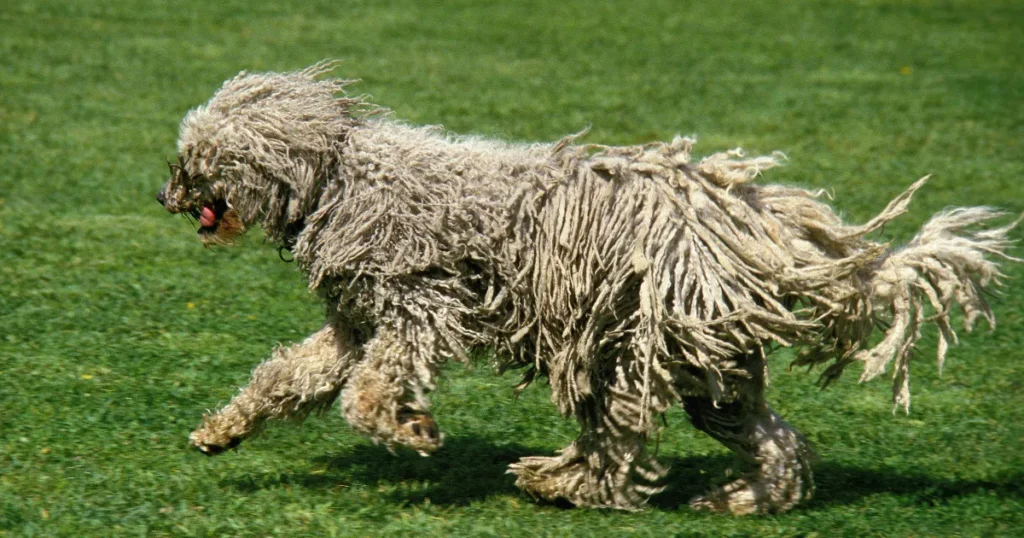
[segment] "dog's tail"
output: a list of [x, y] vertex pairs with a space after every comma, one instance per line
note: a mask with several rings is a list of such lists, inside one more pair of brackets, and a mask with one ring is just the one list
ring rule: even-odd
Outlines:
[[[879, 344], [870, 349], [859, 351], [853, 358], [866, 364], [860, 380], [867, 381], [884, 372], [887, 364], [895, 358], [894, 387], [894, 404], [909, 411], [909, 352], [919, 337], [921, 324], [932, 322], [939, 328], [938, 365], [941, 370], [949, 344], [957, 342], [957, 337], [950, 323], [950, 311], [958, 304], [963, 314], [964, 328], [970, 332], [978, 318], [984, 318], [991, 328], [995, 327], [995, 318], [985, 299], [986, 288], [999, 282], [1001, 275], [995, 257], [1019, 262], [1024, 261], [1007, 255], [1006, 250], [1012, 242], [1008, 238], [1008, 233], [1021, 219], [1002, 227], [985, 229], [978, 226], [1005, 214], [986, 207], [952, 208], [933, 217], [905, 247], [888, 255], [870, 280], [870, 295], [873, 308], [890, 311], [891, 323]], [[925, 315], [925, 305], [929, 303], [935, 312], [930, 318]]]
[[[821, 375], [825, 384], [837, 377], [844, 367], [853, 362], [862, 362], [865, 367], [859, 381], [868, 381], [883, 373], [891, 362], [894, 362], [893, 406], [909, 411], [909, 362], [912, 349], [919, 338], [922, 325], [932, 323], [939, 329], [938, 362], [940, 372], [949, 345], [958, 341], [950, 321], [950, 314], [956, 305], [962, 310], [964, 328], [970, 331], [980, 317], [995, 328], [995, 318], [985, 299], [991, 286], [1000, 284], [999, 259], [1024, 262], [1005, 253], [1012, 243], [1007, 235], [1024, 217], [1002, 227], [984, 228], [984, 224], [1006, 214], [988, 207], [951, 208], [934, 216], [907, 245], [900, 249], [885, 251], [878, 260], [858, 273], [859, 291], [856, 298], [846, 303], [843, 313], [831, 311], [826, 326], [831, 327], [831, 345], [837, 361]], [[867, 341], [872, 325], [884, 327], [883, 339], [872, 347]], [[905, 200], [922, 184], [922, 180], [909, 189]], [[804, 357], [797, 359], [797, 364], [817, 362]], [[842, 320], [853, 312], [863, 313]], [[935, 311], [928, 315], [928, 305]]]

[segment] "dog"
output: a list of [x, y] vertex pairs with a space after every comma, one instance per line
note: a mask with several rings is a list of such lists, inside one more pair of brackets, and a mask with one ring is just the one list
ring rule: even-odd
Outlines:
[[[899, 250], [866, 237], [906, 211], [921, 178], [865, 225], [847, 225], [820, 198], [822, 192], [754, 182], [761, 173], [780, 164], [783, 155], [747, 158], [739, 149], [693, 160], [691, 138], [624, 147], [581, 144], [575, 134], [554, 143], [526, 144], [452, 135], [440, 128], [407, 126], [367, 99], [346, 94], [349, 81], [329, 77], [334, 64], [322, 63], [295, 73], [240, 74], [225, 83], [207, 103], [189, 112], [181, 123], [177, 161], [157, 200], [169, 211], [193, 216], [204, 244], [230, 244], [249, 228], [260, 225], [268, 239], [289, 251], [327, 306], [326, 325], [301, 343], [278, 349], [252, 372], [251, 381], [227, 406], [205, 417], [189, 443], [209, 456], [233, 448], [272, 420], [299, 419], [328, 409], [339, 399], [349, 425], [390, 449], [403, 445], [427, 456], [444, 443], [427, 398], [445, 360], [467, 361], [472, 348], [491, 348], [500, 369], [523, 368], [521, 390], [537, 377], [548, 378], [557, 410], [580, 423], [581, 435], [554, 457], [526, 457], [510, 466], [518, 486], [536, 498], [567, 501], [577, 506], [635, 510], [662, 489], [666, 470], [646, 447], [659, 413], [682, 404], [694, 425], [752, 463], [753, 471], [690, 502], [694, 508], [742, 514], [783, 512], [813, 495], [812, 451], [804, 437], [766, 404], [767, 353], [777, 346], [799, 346], [796, 365], [825, 365], [822, 381], [834, 381], [852, 362], [864, 364], [863, 381], [894, 369], [894, 405], [909, 408], [909, 355], [926, 323], [938, 326], [940, 366], [949, 343], [956, 342], [948, 314], [959, 305], [968, 330], [978, 317], [995, 322], [981, 291], [999, 282], [998, 259], [1020, 261], [1005, 254], [1014, 223], [995, 228], [983, 226], [1003, 214], [985, 207], [951, 209], [937, 215]], [[881, 342], [868, 341], [875, 326], [884, 327]]]

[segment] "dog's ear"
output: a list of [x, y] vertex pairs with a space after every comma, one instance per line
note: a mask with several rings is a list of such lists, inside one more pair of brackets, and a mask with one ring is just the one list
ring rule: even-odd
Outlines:
[[156, 195], [156, 199], [163, 207], [168, 208], [168, 197], [170, 189], [178, 174], [181, 168], [180, 164], [174, 163], [167, 161], [169, 172], [169, 178], [162, 186]]
[[179, 155], [176, 162], [168, 161], [168, 165], [169, 177], [161, 188], [156, 197], [158, 202], [167, 210], [173, 212], [178, 212], [182, 210], [182, 204], [186, 201], [182, 198], [192, 188], [195, 181], [195, 177], [189, 174], [185, 167], [185, 158]]

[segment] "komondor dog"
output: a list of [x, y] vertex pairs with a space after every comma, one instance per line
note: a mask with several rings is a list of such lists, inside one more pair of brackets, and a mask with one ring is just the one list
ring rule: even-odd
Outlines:
[[[813, 191], [752, 182], [761, 172], [779, 164], [780, 155], [747, 159], [738, 150], [693, 160], [691, 139], [624, 147], [577, 144], [575, 135], [553, 144], [520, 144], [454, 136], [436, 127], [414, 127], [388, 117], [385, 110], [343, 91], [350, 81], [324, 78], [330, 63], [293, 73], [240, 74], [183, 119], [172, 175], [157, 197], [169, 212], [194, 215], [204, 244], [226, 244], [257, 224], [270, 240], [289, 250], [327, 305], [326, 325], [299, 344], [277, 350], [253, 371], [250, 383], [226, 407], [206, 417], [189, 442], [207, 455], [219, 453], [256, 434], [269, 419], [301, 418], [328, 408], [338, 399], [350, 426], [391, 448], [402, 444], [426, 455], [443, 444], [427, 397], [447, 359], [468, 360], [468, 349], [492, 349], [500, 368], [521, 367], [525, 372], [520, 389], [539, 376], [548, 378], [557, 410], [580, 423], [580, 436], [554, 457], [527, 457], [509, 466], [518, 486], [537, 498], [566, 500], [578, 506], [637, 509], [661, 489], [666, 470], [646, 448], [659, 414], [680, 403], [697, 427], [754, 464], [752, 472], [691, 502], [694, 507], [738, 514], [780, 512], [813, 495], [808, 441], [766, 404], [767, 353], [777, 346], [801, 346], [796, 365], [823, 365], [826, 384], [852, 363], [863, 363], [862, 381], [894, 369], [894, 404], [909, 407], [909, 357], [924, 324], [937, 325], [939, 365], [954, 336], [949, 313], [958, 304], [968, 330], [979, 317], [995, 322], [982, 292], [1001, 276], [993, 259], [1005, 258], [1012, 226], [979, 227], [1002, 214], [987, 208], [953, 208], [932, 218], [908, 244], [896, 250], [866, 237], [905, 211], [922, 178], [865, 225], [847, 225]], [[884, 331], [880, 340], [869, 338], [875, 326]]]

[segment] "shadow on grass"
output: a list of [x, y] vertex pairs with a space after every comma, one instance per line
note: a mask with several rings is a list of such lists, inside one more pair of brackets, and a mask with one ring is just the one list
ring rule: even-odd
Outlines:
[[[951, 480], [923, 474], [916, 474], [893, 468], [869, 469], [823, 461], [819, 461], [814, 467], [816, 490], [814, 498], [796, 510], [815, 510], [837, 505], [855, 504], [865, 497], [881, 494], [887, 494], [902, 497], [905, 504], [924, 506], [942, 505], [953, 499], [987, 491], [1003, 498], [1024, 498], [1024, 488], [1021, 484], [1024, 474], [1016, 473], [996, 481], [974, 480]], [[664, 463], [672, 466], [665, 483], [670, 487], [650, 501], [651, 508], [674, 510], [685, 506], [692, 497], [706, 492], [713, 485], [720, 485], [730, 481], [725, 476], [726, 471], [736, 460], [728, 456], [717, 457], [661, 458]]]
[[473, 437], [449, 437], [442, 448], [429, 457], [422, 457], [407, 449], [397, 449], [397, 455], [392, 455], [383, 447], [364, 444], [347, 447], [344, 452], [312, 458], [312, 466], [318, 470], [310, 473], [276, 474], [272, 476], [250, 476], [240, 480], [228, 481], [225, 485], [244, 491], [252, 491], [284, 484], [298, 485], [309, 488], [333, 489], [355, 483], [391, 486], [395, 489], [390, 494], [396, 502], [416, 504], [428, 501], [433, 504], [450, 505], [463, 505], [495, 495], [513, 494], [519, 490], [514, 486], [514, 477], [505, 474], [508, 464], [526, 455], [533, 455], [539, 452], [514, 443], [504, 444]]
[[821, 508], [828, 505], [855, 503], [864, 497], [876, 494], [887, 493], [904, 497], [904, 503], [921, 506], [939, 506], [957, 498], [985, 492], [1004, 498], [1024, 498], [1023, 473], [1017, 472], [996, 480], [951, 480], [923, 474], [908, 473], [896, 468], [866, 469], [820, 461], [814, 470], [817, 487], [816, 497], [805, 506], [811, 509]]
[[[443, 448], [429, 458], [423, 458], [410, 451], [402, 451], [396, 456], [377, 446], [356, 445], [341, 454], [317, 457], [312, 460], [318, 470], [314, 472], [255, 476], [229, 481], [224, 485], [248, 492], [287, 484], [311, 488], [333, 489], [355, 483], [389, 486], [392, 501], [407, 504], [464, 505], [496, 495], [515, 495], [519, 491], [514, 484], [514, 477], [505, 473], [508, 465], [525, 456], [551, 454], [512, 443], [499, 443], [471, 436], [447, 439]], [[991, 492], [1001, 497], [1024, 498], [1023, 474], [1016, 474], [999, 481], [955, 481], [892, 469], [866, 469], [820, 461], [815, 468], [817, 491], [814, 499], [802, 508], [812, 510], [834, 505], [853, 504], [865, 497], [884, 493], [906, 497], [909, 504], [931, 506], [944, 504], [948, 500], [981, 492]], [[663, 455], [659, 461], [671, 466], [664, 492], [651, 499], [650, 508], [669, 511], [685, 508], [689, 499], [708, 490], [712, 485], [726, 482], [725, 471], [736, 462], [728, 455], [714, 456], [672, 457]]]

